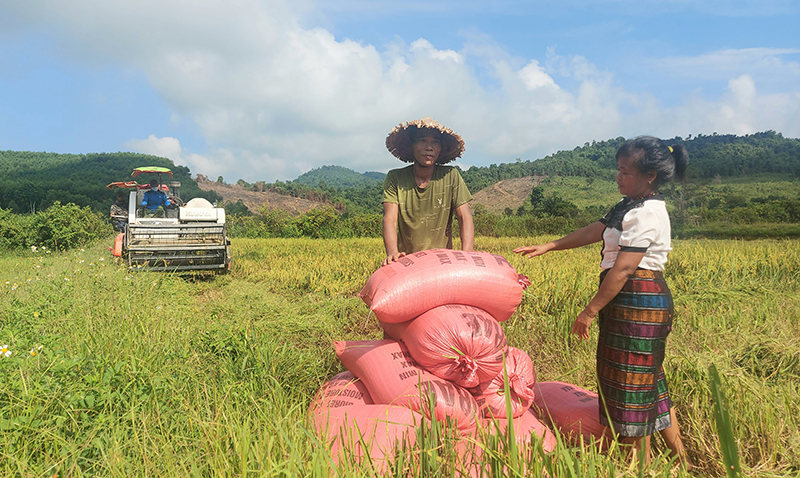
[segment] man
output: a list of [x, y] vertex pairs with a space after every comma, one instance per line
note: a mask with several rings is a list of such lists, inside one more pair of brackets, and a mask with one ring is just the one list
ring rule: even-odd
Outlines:
[[391, 170], [385, 178], [383, 204], [384, 208], [383, 237], [386, 253], [383, 265], [393, 262], [407, 254], [423, 250], [441, 248], [452, 248], [452, 218], [454, 214], [458, 221], [462, 250], [472, 250], [474, 243], [474, 227], [468, 202], [472, 197], [457, 168], [442, 165], [460, 157], [465, 148], [463, 140], [459, 135], [427, 116], [423, 119], [408, 122], [395, 127], [387, 137], [386, 144], [389, 151], [400, 160], [414, 164], [403, 168]]
[[128, 205], [125, 196], [125, 191], [119, 190], [116, 194], [116, 198], [110, 209], [110, 214], [112, 221], [113, 228], [118, 231], [123, 231], [127, 221], [128, 211]]
[[157, 179], [152, 179], [149, 184], [151, 188], [145, 192], [142, 202], [142, 206], [151, 217], [164, 217], [164, 209], [171, 204], [164, 192], [159, 190], [159, 183]]

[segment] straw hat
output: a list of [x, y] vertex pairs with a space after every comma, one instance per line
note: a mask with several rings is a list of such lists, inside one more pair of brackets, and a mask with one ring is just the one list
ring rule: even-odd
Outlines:
[[412, 136], [417, 130], [425, 128], [435, 130], [441, 133], [442, 150], [440, 156], [436, 162], [438, 164], [445, 164], [461, 156], [465, 149], [465, 144], [460, 135], [429, 117], [422, 118], [424, 119], [410, 121], [394, 127], [386, 139], [386, 144], [387, 148], [394, 156], [403, 161], [411, 163], [415, 161], [412, 148]]

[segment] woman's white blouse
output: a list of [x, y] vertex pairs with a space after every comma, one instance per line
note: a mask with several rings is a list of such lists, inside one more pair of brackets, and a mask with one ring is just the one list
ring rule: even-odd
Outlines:
[[601, 268], [605, 270], [613, 266], [620, 251], [646, 252], [639, 265], [643, 269], [663, 271], [667, 260], [667, 256], [671, 248], [671, 226], [664, 200], [648, 200], [627, 212], [623, 217], [621, 225], [622, 230], [607, 226], [603, 233], [603, 246]]

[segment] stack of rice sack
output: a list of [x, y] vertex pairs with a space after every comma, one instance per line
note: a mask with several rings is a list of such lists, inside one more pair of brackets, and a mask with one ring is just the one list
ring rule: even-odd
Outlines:
[[[413, 444], [416, 426], [434, 417], [441, 422], [451, 421], [464, 435], [472, 435], [480, 423], [485, 426], [496, 420], [503, 431], [509, 420], [513, 420], [515, 433], [522, 445], [529, 441], [533, 433], [543, 439], [546, 452], [555, 447], [555, 437], [530, 409], [534, 399], [535, 371], [530, 357], [523, 351], [507, 345], [505, 334], [499, 322], [508, 319], [519, 305], [524, 290], [530, 282], [516, 271], [503, 257], [488, 253], [436, 249], [411, 254], [377, 270], [370, 278], [359, 295], [379, 320], [386, 334], [394, 340], [366, 341], [339, 341], [334, 343], [336, 354], [348, 371], [336, 376], [320, 390], [312, 406], [317, 428], [331, 444], [336, 459], [343, 453], [359, 458], [369, 455], [373, 462], [392, 457], [396, 441], [409, 446]], [[512, 416], [508, 418], [504, 391], [504, 376], [508, 378]]]

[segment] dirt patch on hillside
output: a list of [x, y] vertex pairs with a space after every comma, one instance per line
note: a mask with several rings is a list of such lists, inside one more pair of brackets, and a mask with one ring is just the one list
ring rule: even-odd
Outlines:
[[220, 195], [225, 202], [237, 203], [241, 199], [243, 203], [252, 213], [257, 214], [265, 206], [272, 210], [280, 209], [288, 211], [293, 215], [298, 215], [303, 214], [312, 209], [324, 207], [330, 205], [320, 202], [309, 201], [309, 200], [282, 195], [267, 191], [262, 192], [250, 191], [238, 185], [228, 185], [206, 180], [200, 177], [196, 179], [199, 188], [205, 191], [213, 191]]
[[533, 188], [537, 186], [545, 176], [530, 176], [528, 177], [511, 179], [498, 182], [491, 186], [483, 189], [473, 195], [473, 199], [470, 203], [471, 210], [475, 209], [476, 204], [482, 204], [491, 212], [497, 214], [502, 214], [506, 208], [510, 208], [514, 213], [529, 197]]

